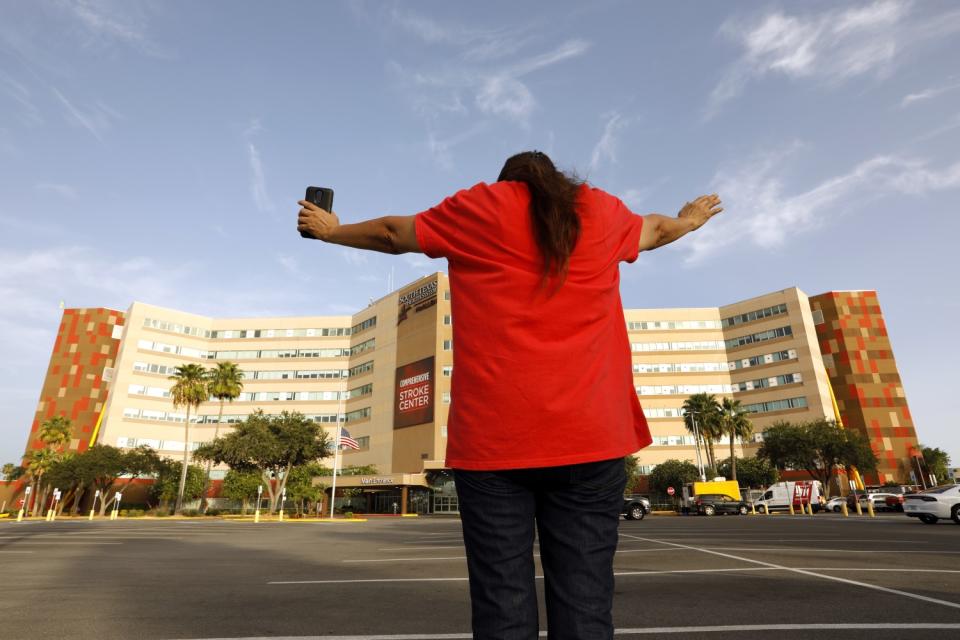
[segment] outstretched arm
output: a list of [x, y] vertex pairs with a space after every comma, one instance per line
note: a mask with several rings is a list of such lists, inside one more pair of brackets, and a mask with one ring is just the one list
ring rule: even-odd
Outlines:
[[421, 252], [415, 231], [415, 216], [389, 216], [352, 224], [341, 225], [335, 213], [329, 212], [306, 200], [302, 200], [298, 203], [302, 207], [299, 213], [297, 229], [303, 238], [316, 239], [329, 243], [392, 254], [398, 254], [410, 252]]
[[701, 196], [691, 202], [686, 203], [676, 218], [655, 214], [649, 214], [644, 216], [640, 239], [640, 251], [651, 250], [668, 244], [699, 228], [715, 215], [723, 211], [719, 197], [714, 194]]

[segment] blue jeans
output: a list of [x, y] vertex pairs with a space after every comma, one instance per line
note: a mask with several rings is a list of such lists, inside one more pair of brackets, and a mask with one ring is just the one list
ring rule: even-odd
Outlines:
[[606, 640], [613, 637], [612, 604], [614, 587], [613, 564], [626, 479], [624, 458], [556, 467], [494, 471], [454, 471], [468, 565], [474, 640], [530, 640], [538, 637], [539, 630], [533, 549], [535, 529], [539, 537], [541, 563], [543, 568], [548, 634], [550, 640]]

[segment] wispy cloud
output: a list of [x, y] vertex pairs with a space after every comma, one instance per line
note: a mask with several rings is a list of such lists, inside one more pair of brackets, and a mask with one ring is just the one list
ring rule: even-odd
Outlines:
[[624, 128], [630, 124], [630, 119], [624, 117], [616, 112], [607, 115], [602, 135], [592, 151], [589, 167], [590, 174], [596, 172], [605, 161], [615, 165], [617, 159], [617, 148], [620, 134]]
[[74, 200], [78, 198], [78, 194], [76, 190], [73, 186], [67, 184], [51, 183], [44, 182], [35, 184], [35, 188], [40, 191], [52, 192], [57, 194], [64, 198]]
[[903, 108], [915, 103], [932, 99], [937, 97], [943, 94], [960, 88], [960, 82], [952, 82], [929, 88], [919, 92], [906, 95], [902, 100], [900, 106]]
[[801, 149], [802, 145], [795, 143], [778, 152], [759, 155], [736, 169], [719, 171], [713, 181], [714, 190], [723, 198], [725, 212], [693, 235], [687, 244], [691, 251], [687, 258], [688, 263], [699, 262], [732, 244], [748, 240], [758, 247], [772, 249], [782, 246], [793, 236], [820, 227], [828, 218], [847, 211], [854, 211], [884, 195], [899, 194], [916, 196], [938, 191], [960, 188], [960, 162], [940, 168], [930, 168], [924, 160], [885, 155], [877, 156], [861, 162], [845, 173], [825, 180], [809, 190], [788, 194], [776, 170], [784, 165], [788, 157]]
[[340, 254], [346, 263], [354, 267], [357, 267], [365, 265], [369, 263], [369, 254], [361, 250], [349, 248], [340, 248]]
[[23, 84], [8, 74], [0, 71], [0, 93], [4, 94], [15, 102], [19, 107], [19, 117], [24, 124], [31, 125], [36, 125], [42, 123], [43, 121], [40, 111], [35, 105], [32, 98], [31, 91]]
[[570, 39], [551, 49], [520, 59], [515, 59], [520, 51], [531, 46], [534, 41], [527, 27], [482, 30], [438, 21], [404, 9], [395, 9], [389, 14], [392, 24], [430, 45], [446, 47], [450, 51], [435, 68], [427, 71], [411, 69], [393, 61], [387, 66], [394, 75], [416, 110], [433, 119], [441, 115], [469, 115], [471, 106], [480, 113], [526, 126], [537, 105], [536, 97], [523, 79], [528, 75], [584, 54], [591, 44], [579, 38]]
[[56, 87], [51, 87], [52, 91], [66, 111], [68, 121], [85, 129], [100, 141], [104, 140], [102, 134], [113, 126], [114, 121], [123, 118], [120, 114], [103, 103], [98, 101], [91, 105], [82, 108], [77, 106], [72, 102]]
[[89, 42], [117, 42], [130, 46], [147, 55], [166, 58], [167, 53], [147, 36], [147, 14], [156, 8], [151, 4], [126, 1], [120, 2], [109, 0], [61, 0], [55, 4], [60, 7], [80, 24]]
[[426, 144], [428, 151], [436, 163], [445, 170], [453, 170], [454, 166], [452, 151], [459, 145], [479, 135], [488, 129], [486, 122], [478, 122], [466, 130], [447, 138], [441, 138], [433, 131], [428, 132]]
[[258, 149], [252, 142], [247, 142], [247, 148], [251, 182], [250, 184], [251, 194], [255, 204], [260, 211], [265, 212], [274, 212], [275, 208], [267, 192], [266, 182], [263, 167]]
[[285, 254], [279, 254], [276, 258], [278, 264], [290, 275], [300, 280], [307, 281], [311, 279], [310, 275], [301, 268], [298, 260], [293, 256]]
[[870, 73], [884, 74], [890, 68], [905, 39], [900, 27], [911, 9], [911, 4], [894, 0], [880, 0], [863, 6], [830, 10], [821, 14], [790, 15], [778, 10], [749, 21], [728, 21], [721, 26], [721, 33], [738, 44], [743, 50], [741, 56], [725, 73], [710, 95], [705, 114], [706, 118], [713, 117], [724, 104], [739, 94], [751, 80], [773, 74], [797, 78], [817, 77], [835, 81]]

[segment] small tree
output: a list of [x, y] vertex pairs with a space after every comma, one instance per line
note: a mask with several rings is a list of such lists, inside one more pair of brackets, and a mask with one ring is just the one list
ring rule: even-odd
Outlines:
[[112, 498], [108, 493], [119, 482], [121, 476], [128, 476], [115, 491], [121, 493], [133, 482], [139, 478], [156, 473], [161, 463], [159, 456], [149, 447], [143, 446], [127, 451], [108, 445], [97, 444], [91, 447], [80, 456], [81, 470], [85, 478], [88, 478], [92, 487], [100, 492], [99, 515], [103, 516]]
[[640, 477], [637, 459], [632, 455], [627, 455], [624, 459], [627, 481], [626, 486], [628, 492], [632, 492]]
[[242, 504], [242, 514], [246, 515], [248, 509], [249, 501], [257, 498], [258, 489], [263, 481], [261, 473], [256, 470], [239, 471], [231, 469], [227, 473], [224, 478], [221, 491], [222, 495], [228, 499], [240, 501]]
[[715, 396], [707, 393], [699, 393], [689, 396], [684, 402], [683, 407], [684, 423], [689, 433], [695, 436], [699, 435], [697, 445], [698, 449], [702, 443], [706, 460], [705, 466], [716, 469], [716, 460], [714, 443], [722, 434], [720, 423], [720, 405]]
[[[32, 473], [34, 480], [31, 494], [34, 500], [34, 515], [38, 514], [45, 504], [50, 487], [42, 482], [43, 475], [50, 466], [59, 459], [72, 438], [72, 425], [71, 420], [63, 416], [55, 416], [41, 423], [36, 436], [43, 442], [45, 454], [33, 457], [33, 468], [36, 474]], [[42, 490], [42, 495], [37, 495]]]
[[[755, 457], [749, 457], [736, 460], [737, 470], [737, 480], [740, 486], [746, 486], [752, 488], [763, 488], [778, 482], [779, 476], [776, 468], [766, 460]], [[731, 458], [720, 461], [718, 468], [719, 474], [728, 477], [732, 477], [731, 471]]]
[[819, 481], [829, 494], [830, 480], [836, 469], [855, 465], [862, 472], [875, 471], [877, 464], [877, 459], [870, 446], [868, 439], [859, 432], [840, 428], [834, 421], [821, 418], [798, 424], [779, 422], [764, 431], [764, 441], [756, 456], [766, 460], [781, 470], [790, 469], [806, 471], [811, 478]]
[[12, 463], [5, 463], [2, 468], [2, 473], [5, 481], [14, 481], [19, 479], [26, 473], [26, 469], [20, 465]]
[[304, 503], [316, 502], [320, 497], [323, 490], [322, 486], [314, 484], [314, 479], [322, 475], [324, 471], [318, 463], [310, 463], [291, 468], [288, 481], [286, 485], [287, 495], [291, 501], [296, 507], [298, 515], [302, 516], [304, 511]]
[[199, 459], [228, 464], [232, 469], [241, 470], [257, 469], [261, 474], [270, 500], [270, 513], [275, 511], [281, 494], [286, 486], [291, 468], [329, 457], [332, 451], [330, 439], [321, 427], [298, 412], [283, 412], [278, 415], [267, 415], [258, 410], [236, 426], [232, 432], [198, 448], [194, 455]]
[[[159, 502], [162, 507], [180, 498], [181, 509], [184, 503], [200, 498], [204, 488], [204, 470], [198, 465], [189, 465], [186, 473], [182, 472], [182, 462], [163, 459], [160, 464], [156, 478], [150, 492], [151, 497]], [[182, 485], [183, 490], [181, 495], [181, 480], [185, 478]]]
[[680, 495], [682, 487], [699, 479], [699, 473], [697, 467], [688, 461], [683, 461], [675, 459], [669, 459], [655, 466], [649, 477], [649, 482], [651, 489], [661, 496], [667, 495], [667, 488], [672, 487], [676, 490], [676, 495]]
[[949, 476], [948, 470], [950, 463], [950, 458], [948, 453], [938, 448], [927, 447], [921, 444], [920, 447], [922, 453], [923, 459], [929, 473], [935, 476], [938, 484], [942, 484], [946, 482]]

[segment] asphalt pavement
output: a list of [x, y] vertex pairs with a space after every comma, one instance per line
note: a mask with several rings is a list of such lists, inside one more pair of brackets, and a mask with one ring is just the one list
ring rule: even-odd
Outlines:
[[[7, 639], [71, 638], [112, 640], [121, 638], [166, 639], [302, 637], [396, 640], [470, 638], [470, 611], [466, 567], [458, 518], [420, 517], [345, 523], [260, 523], [213, 520], [34, 521], [21, 523], [0, 521], [0, 637]], [[725, 639], [739, 638], [960, 638], [960, 526], [948, 522], [930, 526], [894, 513], [872, 519], [820, 514], [813, 516], [652, 517], [622, 523], [617, 556], [614, 619], [618, 636]], [[541, 630], [546, 630], [545, 613], [541, 605]]]

